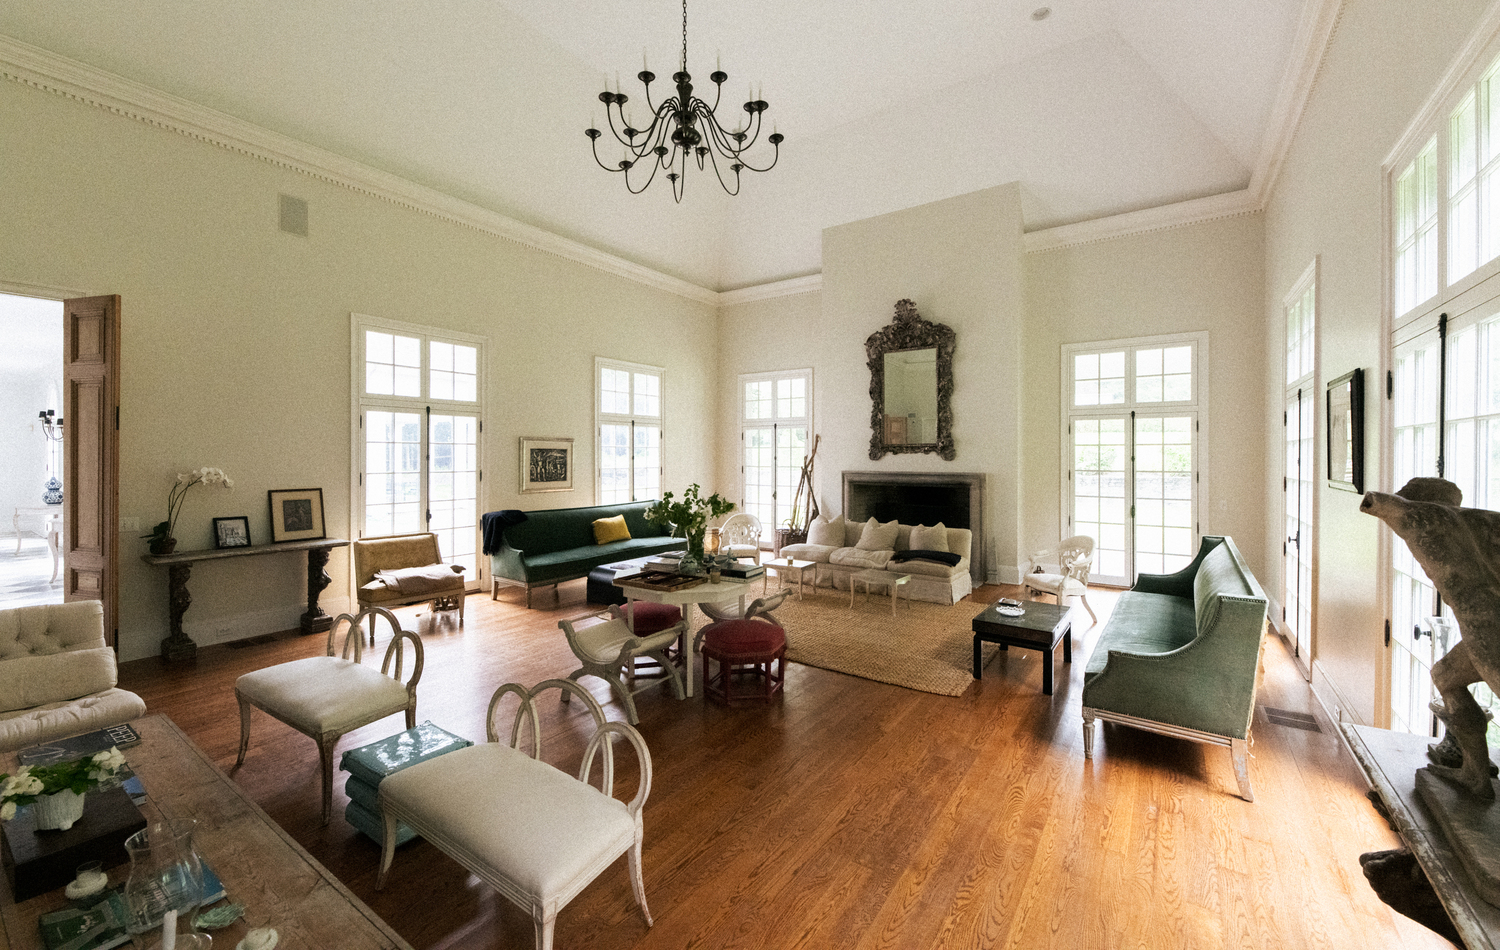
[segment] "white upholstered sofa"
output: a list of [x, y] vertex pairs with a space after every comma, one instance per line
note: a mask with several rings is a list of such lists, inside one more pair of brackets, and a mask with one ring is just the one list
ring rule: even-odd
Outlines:
[[[817, 562], [817, 585], [847, 590], [849, 575], [863, 570], [876, 569], [912, 575], [905, 591], [911, 599], [946, 604], [956, 603], [972, 591], [973, 583], [970, 572], [972, 535], [969, 529], [904, 525], [896, 522], [877, 523], [873, 517], [866, 522], [845, 522], [841, 515], [830, 520], [820, 519], [809, 526], [808, 541], [801, 544], [783, 545], [779, 556]], [[915, 550], [936, 551], [958, 557], [958, 564], [951, 565], [930, 559], [893, 560], [900, 554]], [[768, 560], [766, 565], [774, 570], [775, 560]]]
[[146, 713], [145, 701], [132, 692], [117, 688], [116, 655], [104, 640], [102, 605], [96, 600], [0, 610], [0, 751], [9, 751], [129, 721]]

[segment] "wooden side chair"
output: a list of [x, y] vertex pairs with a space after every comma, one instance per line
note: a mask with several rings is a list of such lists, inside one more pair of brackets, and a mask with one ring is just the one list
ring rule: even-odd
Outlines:
[[[402, 711], [407, 729], [416, 727], [417, 686], [424, 663], [422, 642], [414, 633], [401, 629], [396, 617], [386, 608], [370, 607], [353, 616], [344, 613], [336, 618], [328, 632], [327, 655], [287, 662], [239, 676], [234, 689], [240, 710], [241, 732], [236, 769], [244, 763], [250, 735], [251, 710], [253, 706], [315, 740], [318, 746], [322, 778], [322, 821], [325, 826], [331, 819], [334, 751], [339, 739], [350, 731]], [[363, 634], [360, 626], [368, 620], [372, 629], [377, 615], [391, 624], [393, 635], [379, 672], [362, 664]], [[414, 656], [409, 679], [403, 682], [404, 641], [410, 641]], [[336, 634], [344, 627], [342, 654], [335, 655]]]
[[[598, 701], [574, 681], [550, 679], [528, 690], [516, 683], [502, 685], [492, 696], [487, 716], [487, 743], [459, 749], [406, 768], [382, 780], [378, 793], [384, 824], [384, 841], [376, 889], [383, 889], [393, 860], [398, 822], [404, 822], [430, 843], [533, 917], [536, 950], [552, 950], [555, 921], [560, 910], [622, 855], [626, 855], [632, 892], [648, 928], [652, 925], [642, 875], [643, 826], [641, 812], [652, 785], [652, 758], [637, 730], [620, 722], [607, 722]], [[536, 696], [552, 687], [577, 696], [588, 709], [596, 728], [585, 748], [576, 779], [543, 761]], [[621, 739], [633, 746], [639, 765], [639, 782], [634, 797], [627, 802], [613, 798], [613, 745]], [[512, 692], [522, 701], [511, 726], [509, 744], [501, 743], [494, 716], [502, 699]], [[532, 753], [521, 751], [521, 732], [527, 723]], [[601, 764], [599, 788], [589, 784], [595, 759]]]
[[[633, 634], [626, 620], [613, 609], [609, 612], [586, 615], [558, 622], [564, 631], [570, 648], [583, 665], [567, 677], [574, 682], [587, 674], [606, 680], [617, 699], [625, 708], [629, 722], [634, 725], [640, 722], [632, 696], [656, 681], [658, 674], [670, 678], [677, 700], [686, 699], [681, 673], [670, 651], [673, 644], [686, 635], [687, 625], [680, 617], [676, 623], [647, 634]], [[655, 664], [651, 670], [652, 682], [636, 688], [637, 658], [650, 658]], [[566, 690], [561, 697], [566, 703], [570, 694]]]

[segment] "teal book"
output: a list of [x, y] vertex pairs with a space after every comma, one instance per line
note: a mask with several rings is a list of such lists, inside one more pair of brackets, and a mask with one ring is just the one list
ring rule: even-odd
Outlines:
[[38, 924], [43, 944], [50, 950], [103, 950], [127, 943], [130, 939], [126, 931], [126, 908], [120, 887], [108, 889], [99, 894], [89, 906], [75, 906], [40, 915]]
[[[352, 799], [345, 809], [345, 817], [349, 824], [378, 844], [383, 844], [383, 819], [378, 810], [372, 811]], [[416, 833], [405, 824], [397, 823], [396, 844], [401, 845], [417, 837]]]
[[415, 728], [344, 753], [341, 760], [341, 767], [371, 786], [377, 786], [383, 778], [409, 766], [473, 744], [470, 740], [454, 735], [428, 722], [424, 722]]

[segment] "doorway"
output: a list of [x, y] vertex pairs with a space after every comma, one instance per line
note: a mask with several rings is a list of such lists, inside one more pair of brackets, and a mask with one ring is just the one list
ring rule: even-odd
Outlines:
[[64, 410], [64, 304], [59, 300], [0, 294], [0, 337], [7, 341], [0, 349], [0, 456], [8, 460], [0, 470], [0, 608], [63, 602], [65, 550], [61, 534], [65, 493], [63, 435], [66, 422]]

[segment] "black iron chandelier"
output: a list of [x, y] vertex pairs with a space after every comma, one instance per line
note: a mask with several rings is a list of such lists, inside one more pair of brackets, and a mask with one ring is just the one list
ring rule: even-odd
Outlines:
[[[769, 105], [763, 99], [751, 99], [742, 105], [747, 117], [744, 127], [735, 131], [726, 130], [715, 113], [728, 75], [719, 69], [709, 75], [717, 90], [713, 106], [694, 96], [691, 77], [687, 70], [687, 4], [683, 1], [683, 34], [681, 70], [672, 76], [678, 95], [653, 106], [649, 89], [656, 76], [645, 68], [637, 76], [645, 86], [647, 107], [653, 112], [650, 125], [642, 131], [633, 127], [623, 112], [629, 97], [621, 92], [602, 91], [598, 98], [605, 104], [607, 121], [614, 138], [624, 147], [626, 154], [615, 167], [605, 163], [598, 154], [599, 128], [586, 129], [596, 162], [607, 171], [623, 173], [628, 191], [639, 195], [651, 184], [658, 170], [666, 170], [676, 202], [681, 202], [689, 153], [702, 171], [710, 162], [723, 189], [732, 196], [739, 193], [741, 171], [766, 172], [775, 166], [784, 136], [774, 131], [767, 140], [774, 150], [770, 164], [758, 168], [746, 161], [743, 154], [755, 145], [762, 130], [762, 117]], [[633, 186], [630, 172], [644, 161], [651, 168], [643, 183]], [[727, 162], [733, 181], [725, 177], [720, 162]]]

